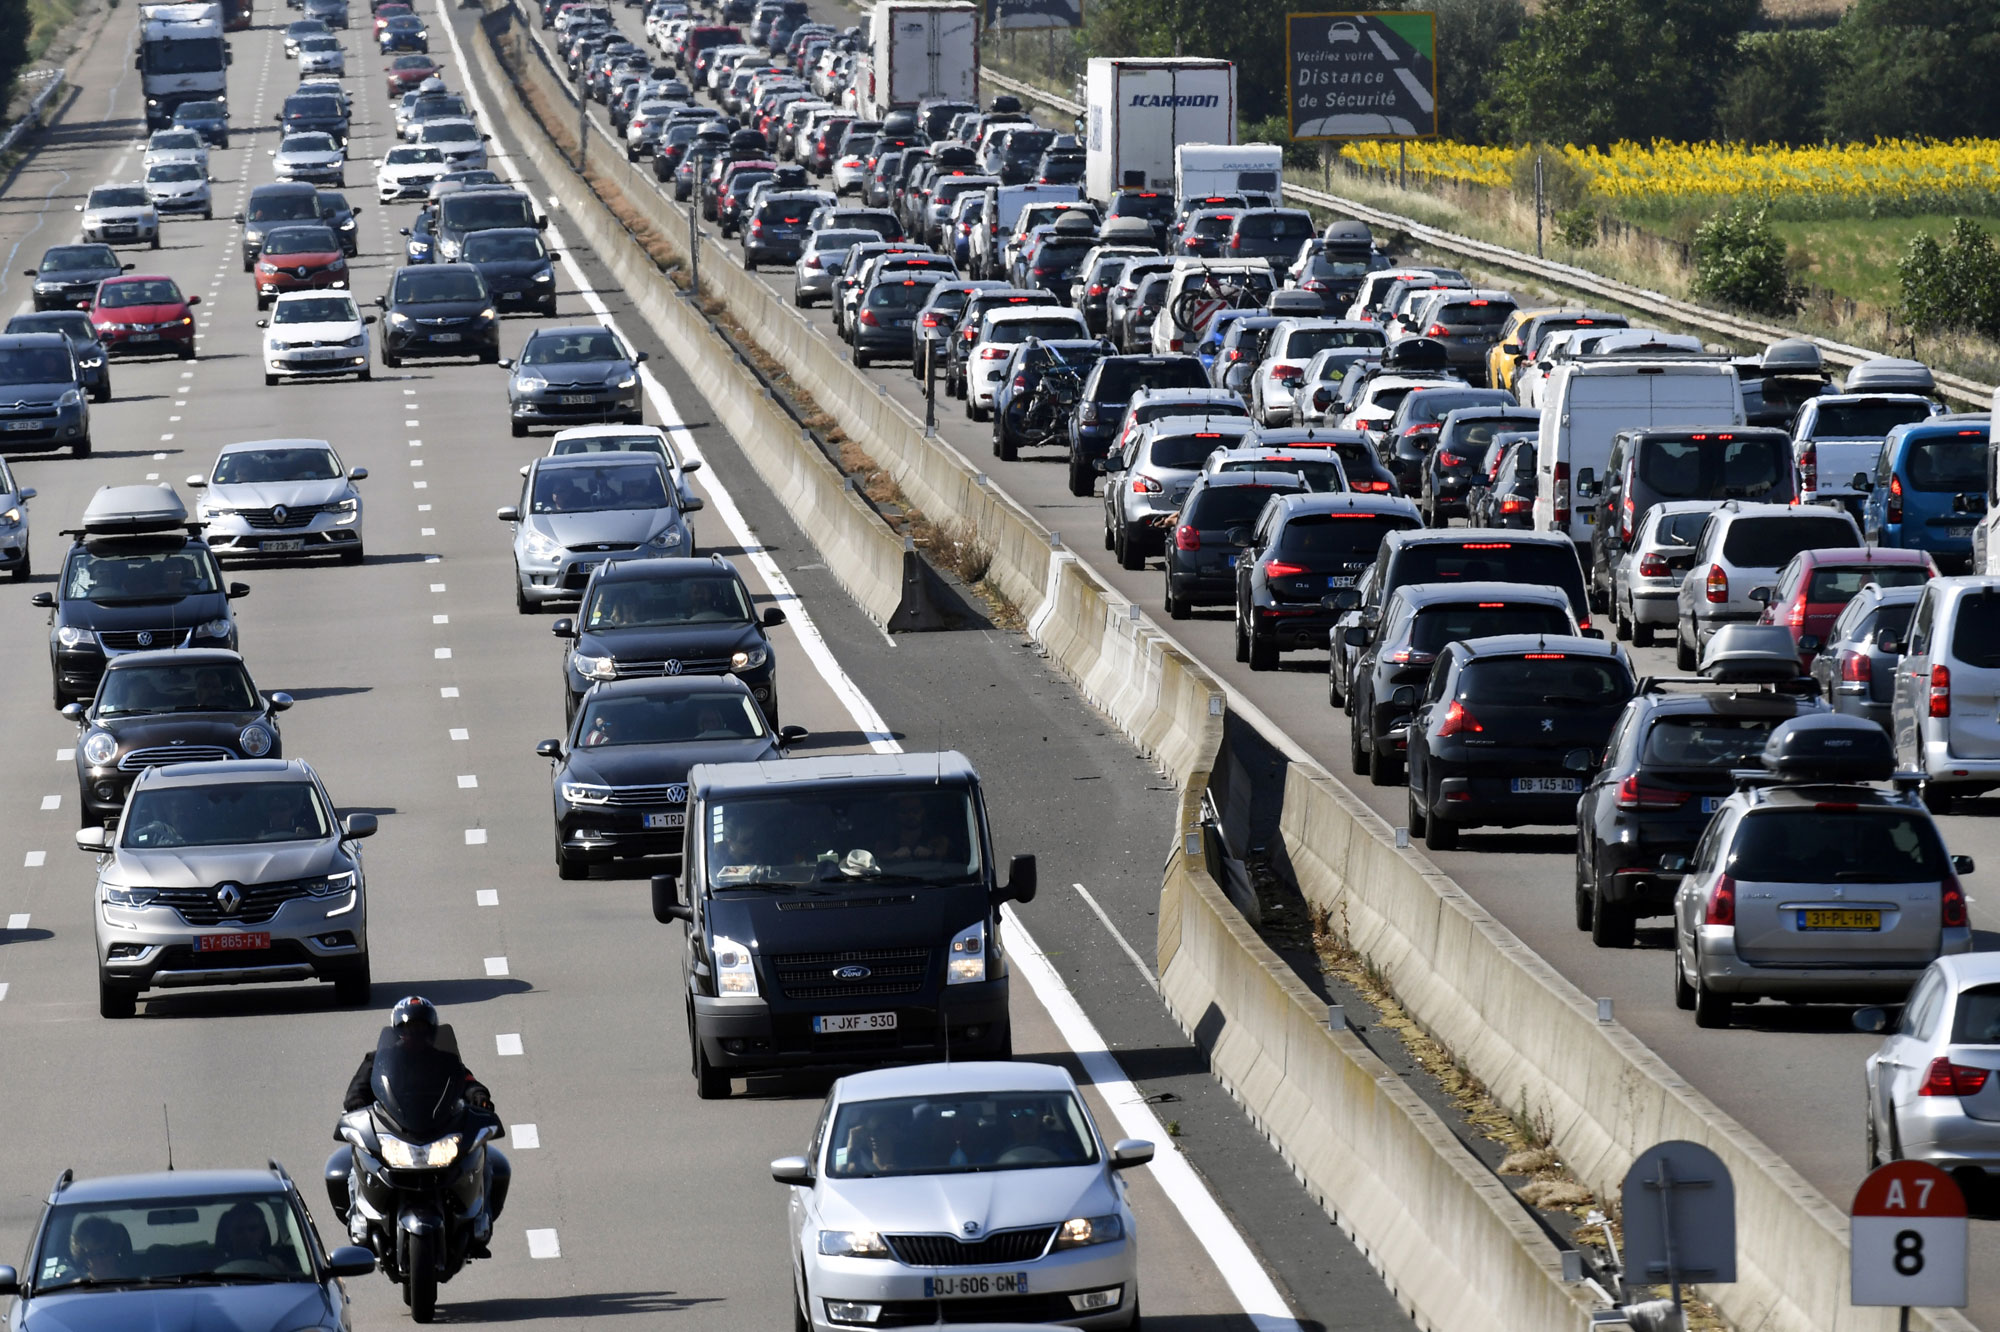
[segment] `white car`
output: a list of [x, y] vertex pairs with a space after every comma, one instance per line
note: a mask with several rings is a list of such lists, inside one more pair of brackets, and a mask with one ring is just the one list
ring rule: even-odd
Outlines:
[[98, 186], [91, 190], [83, 203], [75, 206], [82, 215], [82, 237], [84, 241], [111, 244], [133, 244], [144, 242], [159, 249], [159, 215], [148, 194], [144, 182]]
[[666, 431], [657, 427], [620, 424], [596, 424], [559, 430], [552, 438], [549, 456], [560, 456], [587, 453], [639, 452], [659, 455], [666, 463], [683, 500], [695, 498], [687, 477], [703, 467], [701, 459], [683, 459]]
[[294, 134], [284, 138], [276, 149], [268, 150], [274, 159], [274, 173], [279, 181], [302, 181], [344, 188], [345, 152], [329, 133], [314, 131]]
[[441, 151], [448, 166], [453, 169], [482, 169], [488, 166], [487, 135], [480, 132], [477, 123], [469, 118], [424, 121], [418, 141], [422, 145], [436, 147]]
[[1014, 345], [1031, 339], [1089, 339], [1091, 335], [1081, 312], [1061, 306], [1024, 306], [995, 309], [984, 316], [972, 347], [967, 350], [965, 377], [965, 399], [967, 416], [976, 422], [990, 417], [996, 389]]
[[216, 555], [334, 554], [347, 564], [363, 561], [362, 502], [354, 483], [367, 478], [366, 468], [347, 468], [327, 440], [288, 438], [233, 443], [222, 448], [211, 474], [189, 476], [188, 486], [202, 492], [197, 504], [197, 516], [205, 525], [203, 535]]
[[300, 43], [298, 53], [299, 67], [301, 74], [345, 76], [345, 60], [344, 51], [338, 39], [331, 36], [307, 37]]
[[209, 163], [209, 151], [206, 141], [199, 133], [189, 130], [162, 130], [154, 134], [146, 143], [142, 165], [148, 169], [156, 165], [172, 162], [190, 162], [199, 167], [206, 173]]
[[306, 77], [301, 80], [293, 95], [331, 96], [340, 98], [344, 110], [351, 115], [352, 109], [352, 93], [340, 83], [338, 79], [329, 77]]
[[408, 198], [426, 199], [431, 186], [449, 169], [440, 148], [420, 145], [392, 147], [377, 165], [377, 192], [380, 202], [387, 203]]
[[287, 378], [315, 378], [351, 374], [364, 381], [371, 379], [369, 326], [375, 322], [375, 315], [362, 316], [350, 292], [329, 290], [283, 292], [275, 297], [268, 318], [258, 320], [259, 327], [268, 329], [264, 339], [265, 383], [272, 386]]
[[843, 195], [859, 192], [864, 186], [868, 173], [868, 157], [875, 140], [874, 135], [864, 135], [850, 141], [850, 151], [835, 157], [829, 169], [836, 194]]
[[148, 168], [145, 183], [146, 193], [160, 215], [174, 213], [198, 213], [204, 218], [212, 218], [212, 199], [209, 179], [201, 167], [189, 161], [159, 163]]

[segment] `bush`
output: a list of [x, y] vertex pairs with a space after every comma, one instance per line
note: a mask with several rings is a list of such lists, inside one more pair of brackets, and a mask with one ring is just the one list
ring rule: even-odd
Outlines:
[[1256, 122], [1243, 124], [1240, 128], [1240, 141], [1247, 143], [1267, 143], [1283, 145], [1283, 165], [1290, 169], [1311, 169], [1319, 166], [1321, 159], [1321, 145], [1313, 141], [1293, 141], [1290, 137], [1290, 125], [1286, 114], [1276, 114]]
[[1525, 147], [1508, 166], [1509, 184], [1515, 198], [1531, 208], [1535, 199], [1535, 164], [1538, 157], [1542, 163], [1543, 206], [1551, 214], [1587, 207], [1593, 199], [1591, 179], [1568, 159], [1562, 150], [1543, 142]]
[[1764, 314], [1781, 315], [1797, 311], [1801, 294], [1792, 277], [1787, 245], [1771, 226], [1764, 208], [1748, 209], [1739, 207], [1703, 222], [1693, 237], [1695, 268], [1694, 291], [1702, 298]]
[[1958, 218], [1945, 244], [1923, 231], [1914, 237], [1898, 266], [1904, 318], [1918, 331], [1926, 333], [1967, 330], [1990, 337], [2000, 337], [2000, 251], [1987, 229], [1968, 218]]
[[1585, 249], [1595, 245], [1599, 237], [1599, 219], [1595, 209], [1583, 206], [1557, 212], [1554, 217], [1555, 236], [1565, 245], [1573, 249]]

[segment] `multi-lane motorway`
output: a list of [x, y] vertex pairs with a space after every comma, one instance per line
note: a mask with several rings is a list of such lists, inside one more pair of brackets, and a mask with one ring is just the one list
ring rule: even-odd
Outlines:
[[[295, 78], [276, 31], [293, 13], [279, 8], [232, 38], [233, 147], [214, 156], [217, 220], [170, 222], [162, 249], [126, 256], [202, 295], [200, 359], [121, 363], [116, 400], [95, 409], [95, 456], [17, 459], [33, 501], [36, 580], [0, 594], [0, 675], [16, 755], [0, 782], [0, 1047], [7, 1051], [7, 1150], [0, 1157], [0, 1254], [21, 1254], [52, 1178], [163, 1168], [203, 1167], [283, 1162], [314, 1202], [342, 1087], [394, 999], [414, 991], [438, 1001], [508, 1125], [515, 1182], [494, 1250], [441, 1292], [442, 1317], [454, 1323], [625, 1320], [631, 1326], [778, 1327], [788, 1316], [782, 1194], [766, 1163], [804, 1145], [824, 1082], [782, 1081], [723, 1104], [697, 1102], [686, 1067], [678, 930], [653, 923], [639, 870], [561, 884], [552, 865], [548, 766], [533, 745], [561, 729], [559, 650], [546, 618], [515, 613], [506, 527], [493, 518], [544, 441], [508, 437], [501, 370], [464, 361], [376, 370], [373, 381], [263, 386], [254, 301], [228, 216], [270, 171], [271, 118]], [[805, 749], [957, 746], [985, 773], [1000, 851], [1039, 854], [1043, 895], [1023, 912], [1014, 1018], [1017, 1052], [1072, 1060], [1108, 1127], [1155, 1122], [1186, 1154], [1136, 1178], [1148, 1323], [1174, 1328], [1405, 1327], [1390, 1295], [1213, 1082], [1150, 988], [1152, 917], [1172, 805], [1167, 785], [1018, 635], [988, 628], [887, 640], [845, 597], [656, 340], [570, 236], [556, 207], [563, 320], [609, 319], [651, 353], [647, 419], [684, 428], [683, 448], [704, 460], [700, 546], [737, 560], [759, 596], [791, 614], [778, 636], [786, 719], [811, 729]], [[70, 527], [97, 486], [204, 473], [224, 442], [280, 436], [323, 436], [363, 467], [368, 559], [361, 567], [270, 561], [230, 570], [254, 589], [237, 607], [245, 656], [259, 685], [299, 700], [284, 718], [286, 754], [313, 762], [343, 810], [378, 814], [382, 834], [367, 844], [376, 1002], [367, 1010], [336, 1007], [330, 986], [154, 993], [130, 1022], [100, 1020], [94, 1001], [91, 858], [75, 849], [74, 729], [48, 706], [46, 617], [27, 598], [53, 581]], [[92, 184], [136, 178], [141, 124], [128, 7], [71, 67], [78, 98], [0, 193], [0, 309], [26, 308], [25, 266], [75, 235], [75, 205]], [[364, 208], [353, 283], [365, 302], [387, 287], [413, 207], [374, 204], [372, 167], [393, 131], [360, 7], [345, 40], [356, 112], [349, 195]], [[357, 1327], [407, 1322], [393, 1287], [373, 1277], [348, 1281]], [[503, 174], [521, 178], [504, 131], [488, 117]], [[508, 320], [502, 352], [517, 351], [533, 320]], [[454, 87], [466, 62], [436, 30]]]

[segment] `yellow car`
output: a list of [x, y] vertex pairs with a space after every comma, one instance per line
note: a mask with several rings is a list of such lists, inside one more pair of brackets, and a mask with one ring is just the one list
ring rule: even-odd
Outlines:
[[1543, 315], [1559, 313], [1559, 308], [1530, 309], [1524, 307], [1516, 310], [1503, 324], [1497, 339], [1487, 352], [1487, 381], [1490, 386], [1514, 390], [1514, 371], [1520, 360], [1523, 350], [1519, 339], [1523, 328], [1532, 320]]

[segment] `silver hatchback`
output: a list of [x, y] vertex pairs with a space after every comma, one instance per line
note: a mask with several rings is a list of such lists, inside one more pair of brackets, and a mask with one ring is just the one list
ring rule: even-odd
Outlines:
[[1122, 452], [1114, 452], [1106, 458], [1106, 483], [1103, 491], [1105, 548], [1116, 551], [1121, 567], [1139, 570], [1148, 556], [1163, 553], [1166, 536], [1192, 485], [1213, 452], [1239, 447], [1254, 428], [1248, 418], [1167, 416], [1137, 428]]

